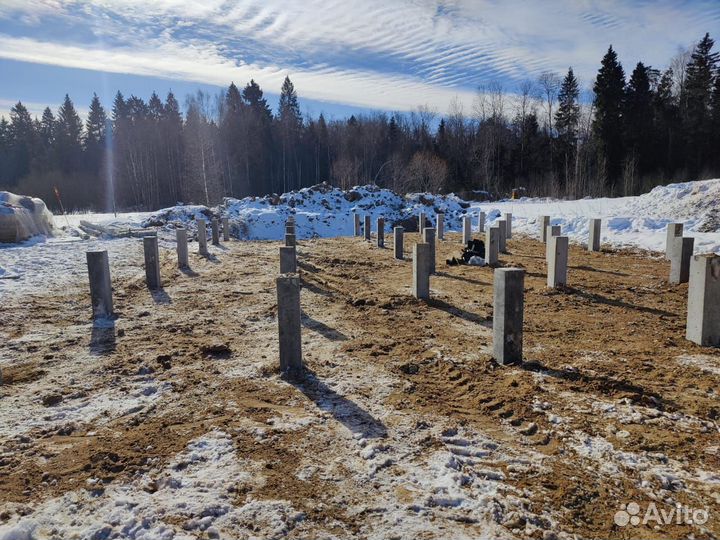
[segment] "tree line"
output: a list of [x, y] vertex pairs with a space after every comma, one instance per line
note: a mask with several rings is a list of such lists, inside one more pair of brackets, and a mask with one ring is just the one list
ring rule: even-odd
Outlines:
[[240, 197], [285, 192], [325, 181], [343, 188], [370, 182], [399, 191], [482, 192], [507, 196], [512, 188], [524, 188], [528, 194], [565, 197], [633, 195], [662, 183], [720, 176], [720, 61], [708, 33], [695, 46], [679, 52], [662, 71], [638, 62], [628, 78], [612, 45], [604, 56], [588, 97], [581, 99], [581, 86], [571, 67], [563, 78], [551, 72], [523, 82], [511, 92], [496, 82], [480, 87], [471, 112], [456, 101], [442, 118], [426, 106], [408, 114], [380, 112], [333, 120], [301, 114], [297, 93], [288, 76], [282, 85], [277, 113], [272, 111], [258, 84], [253, 79], [241, 89], [234, 84], [215, 97], [201, 91], [186, 98], [183, 110], [171, 91], [163, 100], [154, 92], [148, 101], [117, 92], [109, 114], [94, 94], [86, 121], [82, 121], [68, 95], [55, 114], [47, 107], [40, 118], [33, 118], [21, 101], [12, 108], [9, 120], [0, 118], [0, 188], [41, 197], [54, 208], [56, 187], [67, 209], [125, 209], [152, 210], [181, 201], [215, 205], [224, 196]]

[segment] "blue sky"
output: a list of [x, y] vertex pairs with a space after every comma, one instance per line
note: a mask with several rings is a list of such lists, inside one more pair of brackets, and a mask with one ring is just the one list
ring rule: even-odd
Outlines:
[[274, 107], [283, 78], [288, 74], [296, 85], [304, 112], [339, 117], [372, 109], [410, 111], [424, 104], [443, 115], [453, 105], [471, 115], [478, 86], [496, 82], [512, 93], [524, 79], [533, 79], [546, 70], [564, 74], [571, 65], [585, 88], [591, 85], [602, 56], [612, 42], [628, 73], [638, 60], [662, 69], [680, 47], [686, 47], [707, 32], [720, 40], [720, 1], [631, 1], [407, 0], [121, 0], [0, 0], [0, 114], [5, 114], [15, 101], [23, 100], [35, 114], [48, 104], [55, 110], [67, 91], [81, 112], [86, 109], [94, 91], [108, 108], [116, 90], [146, 98], [154, 90], [164, 97], [171, 88], [182, 103], [186, 94], [202, 89], [214, 94], [234, 80], [240, 87], [253, 77], [268, 95]]

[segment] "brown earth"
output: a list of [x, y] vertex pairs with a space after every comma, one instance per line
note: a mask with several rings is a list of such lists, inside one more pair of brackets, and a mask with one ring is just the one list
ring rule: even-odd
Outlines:
[[[593, 254], [571, 245], [568, 289], [548, 290], [545, 284], [544, 244], [527, 238], [512, 238], [500, 264], [526, 269], [524, 365], [500, 367], [492, 359], [492, 268], [444, 266], [443, 260], [459, 253], [458, 235], [452, 234], [438, 245], [438, 274], [431, 279], [432, 299], [427, 303], [410, 298], [411, 262], [393, 260], [391, 249], [379, 249], [359, 239], [343, 238], [303, 241], [298, 249], [302, 289], [304, 358], [311, 375], [304, 383], [289, 383], [278, 376], [275, 287], [277, 242], [230, 242], [209, 259], [193, 258], [193, 272], [178, 272], [172, 251], [162, 253], [164, 290], [153, 295], [145, 289], [141, 269], [134, 280], [115, 280], [116, 328], [91, 330], [85, 283], [73, 283], [64, 290], [8, 301], [0, 312], [0, 358], [5, 359], [0, 404], [29, 402], [51, 413], [54, 407], [113, 391], [129, 393], [132, 381], [149, 377], [166, 389], [159, 400], [138, 411], [103, 414], [99, 421], [63, 423], [41, 417], [33, 428], [0, 442], [0, 524], [15, 512], [30, 513], [37, 503], [84, 486], [89, 477], [102, 479], [100, 490], [166, 464], [192, 440], [216, 428], [232, 434], [238, 455], [263, 465], [265, 483], [237, 489], [237, 500], [287, 500], [306, 516], [302, 526], [289, 532], [300, 537], [327, 535], [364, 537], [383, 530], [382, 509], [373, 507], [376, 497], [394, 497], [398, 504], [418, 502], [413, 486], [401, 483], [388, 495], [383, 479], [403, 476], [403, 460], [420, 463], [457, 433], [482, 433], [512, 455], [537, 455], [542, 466], [515, 467], [512, 460], [496, 460], [495, 469], [503, 479], [501, 492], [522, 494], [524, 515], [515, 516], [505, 501], [496, 520], [502, 531], [522, 537], [657, 538], [651, 525], [621, 529], [612, 520], [624, 501], [708, 508], [711, 519], [703, 526], [664, 524], [662, 537], [720, 537], [720, 351], [696, 346], [684, 339], [687, 286], [667, 284], [668, 265], [657, 253], [608, 251]], [[393, 461], [369, 485], [351, 488], [357, 466], [345, 454], [350, 444], [337, 433], [343, 429], [361, 440], [379, 440], [392, 450], [413, 434], [407, 455]], [[482, 521], [438, 506], [428, 520], [445, 523], [445, 535], [480, 534]], [[315, 419], [292, 429], [272, 428], [276, 418]], [[247, 424], [269, 428], [273, 435], [265, 443], [248, 434]], [[323, 472], [307, 479], [297, 471], [309, 461]], [[406, 258], [418, 235], [407, 234]]]

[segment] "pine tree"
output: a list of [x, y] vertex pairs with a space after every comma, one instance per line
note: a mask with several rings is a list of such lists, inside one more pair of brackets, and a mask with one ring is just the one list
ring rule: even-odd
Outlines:
[[49, 149], [54, 141], [55, 123], [56, 121], [51, 109], [47, 106], [44, 110], [40, 123], [39, 135], [42, 144], [45, 149]]
[[600, 153], [598, 158], [604, 165], [606, 177], [606, 184], [612, 192], [616, 183], [620, 177], [621, 173], [624, 154], [622, 140], [623, 123], [622, 118], [625, 84], [624, 70], [618, 60], [616, 53], [611, 45], [602, 61], [594, 86], [595, 98], [594, 102], [595, 116], [593, 123], [593, 130], [597, 140]]

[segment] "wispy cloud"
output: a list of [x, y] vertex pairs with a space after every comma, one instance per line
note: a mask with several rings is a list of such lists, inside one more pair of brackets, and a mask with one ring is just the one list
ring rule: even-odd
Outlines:
[[[720, 31], [720, 7], [715, 0], [679, 3], [663, 0], [656, 2], [609, 0], [600, 3], [591, 0], [534, 2], [514, 0], [366, 0], [359, 2], [332, 0], [203, 0], [122, 0], [61, 0], [33, 2], [7, 0], [0, 5], [0, 58], [114, 72], [157, 76], [223, 85], [232, 80], [242, 83], [253, 77], [267, 89], [277, 89], [285, 75], [289, 73], [302, 95], [315, 99], [377, 108], [407, 110], [426, 103], [444, 111], [455, 97], [469, 105], [477, 85], [495, 80], [512, 89], [519, 82], [547, 70], [562, 72], [572, 65], [585, 83], [589, 84], [609, 43], [613, 44], [629, 68], [638, 60], [661, 67], [680, 45], [687, 45], [707, 31]], [[84, 30], [48, 39], [50, 25]]]

